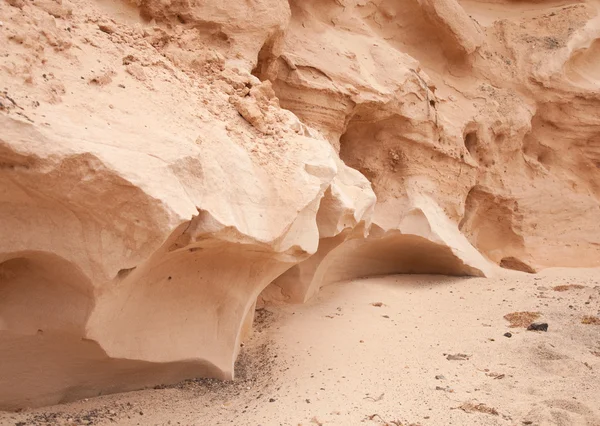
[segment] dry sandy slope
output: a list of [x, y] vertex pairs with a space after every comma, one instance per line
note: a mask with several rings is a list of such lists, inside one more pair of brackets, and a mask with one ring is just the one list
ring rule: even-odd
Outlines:
[[[239, 363], [236, 382], [228, 384], [209, 381], [189, 382], [172, 387], [112, 395], [64, 405], [0, 415], [0, 424], [226, 425], [374, 425], [378, 424], [463, 425], [600, 425], [600, 325], [581, 325], [583, 315], [600, 315], [600, 270], [549, 270], [537, 276], [514, 273], [498, 279], [465, 279], [429, 276], [395, 276], [361, 280], [329, 286], [306, 305], [269, 306], [258, 312], [256, 330]], [[510, 329], [504, 315], [516, 311], [539, 311], [550, 327], [547, 333]], [[483, 403], [497, 410], [499, 415], [465, 412], [457, 408], [466, 402]], [[561, 292], [553, 290], [554, 285], [579, 284], [586, 287]], [[449, 361], [443, 354], [470, 354], [467, 361]], [[502, 335], [509, 331], [513, 333], [512, 339]]]

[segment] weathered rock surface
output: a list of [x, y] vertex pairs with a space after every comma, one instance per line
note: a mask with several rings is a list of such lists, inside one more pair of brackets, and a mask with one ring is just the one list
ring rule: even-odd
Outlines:
[[600, 262], [600, 17], [596, 3], [555, 4], [440, 0], [339, 0], [227, 2], [185, 2], [97, 0], [11, 0], [0, 4], [0, 341], [0, 410], [42, 405], [199, 376], [230, 378], [241, 341], [250, 330], [257, 299], [305, 302], [324, 285], [361, 276], [398, 273], [424, 273], [485, 276], [496, 272], [495, 265], [530, 272], [549, 266], [598, 266]]
[[600, 130], [597, 112], [600, 102], [597, 49], [600, 26], [597, 3], [576, 3], [559, 7], [533, 3], [527, 4], [441, 1], [401, 2], [381, 0], [370, 2], [353, 1], [331, 2], [313, 1], [291, 2], [292, 18], [284, 40], [281, 54], [260, 69], [262, 78], [271, 79], [282, 106], [295, 112], [304, 122], [322, 131], [336, 148], [345, 163], [361, 172], [371, 181], [378, 200], [373, 223], [388, 229], [410, 208], [410, 193], [430, 195], [483, 255], [501, 265], [523, 264], [520, 269], [533, 270], [550, 266], [597, 266], [600, 250], [595, 222], [600, 215], [597, 184], [600, 171], [597, 159], [597, 144]]

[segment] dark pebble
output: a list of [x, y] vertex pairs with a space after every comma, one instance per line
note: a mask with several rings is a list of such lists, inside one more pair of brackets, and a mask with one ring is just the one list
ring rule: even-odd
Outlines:
[[530, 324], [527, 330], [540, 331], [542, 331], [547, 332], [548, 328], [548, 324], [546, 323], [539, 323], [535, 322], [531, 324]]

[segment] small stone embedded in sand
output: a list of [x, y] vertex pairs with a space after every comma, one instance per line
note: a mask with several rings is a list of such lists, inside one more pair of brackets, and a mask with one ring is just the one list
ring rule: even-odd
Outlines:
[[100, 86], [105, 86], [111, 83], [112, 82], [112, 78], [115, 73], [111, 70], [109, 70], [94, 76], [90, 78], [89, 83], [92, 84]]
[[122, 64], [124, 65], [128, 65], [134, 62], [136, 62], [139, 60], [133, 55], [130, 54], [125, 56], [122, 59]]
[[140, 81], [146, 81], [147, 77], [143, 67], [138, 63], [130, 63], [130, 64], [126, 66], [126, 68], [127, 72], [135, 78]]
[[461, 405], [462, 406], [456, 407], [468, 413], [472, 413], [476, 412], [493, 415], [498, 416], [499, 412], [494, 408], [490, 407], [483, 403], [478, 404], [470, 402], [466, 402]]
[[507, 375], [500, 373], [492, 372], [488, 372], [487, 371], [486, 376], [491, 377], [495, 379], [502, 379]]
[[462, 361], [469, 360], [471, 356], [472, 355], [462, 354], [464, 353], [459, 353], [457, 354], [448, 354], [446, 358], [447, 360], [454, 361]]
[[100, 23], [102, 24], [98, 24], [98, 28], [103, 32], [108, 34], [112, 34], [116, 32], [115, 26], [109, 23]]
[[547, 323], [539, 322], [533, 322], [535, 323], [531, 323], [527, 328], [527, 330], [532, 331], [540, 331], [547, 332], [548, 328], [548, 324]]
[[508, 338], [511, 338], [512, 337], [512, 333], [508, 332], [504, 333], [504, 336]]

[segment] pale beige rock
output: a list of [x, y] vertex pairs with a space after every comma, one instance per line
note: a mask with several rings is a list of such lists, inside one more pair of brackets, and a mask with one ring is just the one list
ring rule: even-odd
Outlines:
[[444, 38], [450, 42], [447, 47], [452, 50], [458, 51], [462, 53], [470, 54], [483, 44], [483, 37], [472, 18], [470, 18], [458, 2], [454, 0], [420, 0], [420, 3], [428, 18], [432, 20], [444, 35]]
[[263, 301], [272, 301], [305, 302], [317, 293], [322, 286], [359, 277], [395, 274], [432, 274], [484, 276], [493, 276], [495, 268], [467, 240], [433, 200], [416, 195], [409, 208], [396, 226], [385, 228], [375, 223], [368, 238], [359, 232], [361, 228], [357, 228], [353, 231], [348, 230], [337, 235], [321, 239], [317, 253], [305, 261], [289, 269], [261, 294]]
[[351, 1], [325, 4], [318, 2], [292, 2], [292, 19], [284, 41], [283, 52], [262, 75], [271, 80], [282, 105], [325, 134], [347, 164], [360, 171], [371, 181], [378, 200], [373, 223], [392, 230], [411, 207], [407, 193], [420, 193], [433, 199], [481, 252], [491, 260], [503, 266], [520, 264], [519, 269], [531, 270], [551, 266], [596, 266], [600, 258], [599, 235], [595, 225], [599, 207], [597, 195], [596, 139], [600, 128], [595, 112], [600, 105], [595, 55], [599, 29], [598, 12], [595, 3], [583, 3], [555, 10], [541, 3], [524, 13], [502, 2], [489, 5], [478, 2], [421, 1], [404, 3], [401, 8], [393, 2], [385, 0], [367, 3]]
[[304, 302], [317, 292], [323, 284], [323, 276], [330, 264], [328, 256], [339, 245], [351, 239], [364, 239], [368, 234], [376, 198], [366, 178], [356, 171], [348, 167], [338, 160], [338, 173], [327, 190], [321, 201], [317, 215], [317, 221], [320, 239], [317, 252], [306, 260], [288, 270], [275, 280], [261, 295], [262, 302], [271, 301]]
[[133, 64], [129, 64], [126, 68], [127, 72], [140, 81], [145, 81], [147, 78], [144, 71], [143, 67], [136, 63], [131, 63]]
[[500, 267], [531, 272], [550, 266], [598, 266], [600, 262], [600, 147], [599, 12], [594, 2], [569, 5], [441, 0], [381, 0], [216, 2], [212, 1], [38, 0], [0, 3], [0, 90], [0, 408], [11, 409], [47, 404], [201, 376], [231, 378], [240, 344], [249, 333], [256, 301], [306, 301], [325, 284], [370, 275], [413, 273], [490, 276]]
[[[11, 67], [1, 69], [7, 82], [13, 83], [5, 96], [8, 108], [1, 117], [0, 170], [2, 194], [1, 223], [0, 339], [4, 348], [0, 378], [0, 407], [9, 409], [52, 403], [199, 376], [230, 378], [242, 337], [247, 334], [257, 296], [278, 274], [316, 251], [319, 239], [317, 215], [320, 202], [342, 165], [332, 147], [290, 113], [279, 109], [273, 93], [246, 70], [226, 68], [205, 79], [165, 65], [153, 46], [141, 47], [125, 56], [119, 46], [140, 33], [117, 24], [111, 32], [82, 29], [93, 44], [72, 52], [73, 58], [45, 53], [45, 41], [34, 31], [45, 13], [31, 8], [32, 19], [8, 9], [7, 32], [21, 31], [28, 42], [39, 47], [47, 68], [41, 80], [24, 86], [16, 56]], [[265, 135], [246, 123], [229, 101], [229, 96], [254, 99], [269, 123], [272, 135]], [[31, 104], [50, 77], [68, 88], [58, 102]], [[43, 375], [30, 368], [44, 351]], [[72, 36], [58, 25], [54, 40]], [[94, 85], [87, 82], [105, 74], [112, 77]], [[97, 49], [108, 38], [120, 41]], [[143, 86], [136, 71], [144, 68]]]
[[[87, 375], [99, 356], [119, 369], [118, 362], [128, 360], [131, 373], [149, 368], [163, 381], [175, 381], [194, 374], [231, 379], [244, 324], [259, 292], [282, 271], [316, 251], [319, 236], [316, 218], [319, 201], [336, 173], [335, 154], [326, 142], [299, 136], [289, 137], [302, 157], [287, 158], [287, 163], [252, 164], [252, 154], [233, 143], [222, 130], [212, 128], [211, 136], [195, 144], [163, 146], [162, 158], [171, 158], [170, 164], [129, 148], [95, 147], [69, 138], [50, 138], [28, 125], [2, 116], [3, 201], [2, 218], [2, 263], [1, 336], [11, 348], [3, 362], [1, 399], [4, 408], [17, 408], [25, 401], [46, 404], [93, 394], [107, 384], [102, 373], [94, 378]], [[40, 336], [55, 349], [47, 348], [48, 356], [59, 358], [44, 370], [43, 385], [33, 389], [36, 378], [24, 372], [37, 356], [30, 348]], [[79, 350], [78, 369], [70, 374], [70, 387], [84, 381], [88, 384], [78, 391], [67, 392], [60, 373], [64, 368], [56, 338], [67, 338], [72, 357]], [[130, 389], [153, 382], [147, 374], [118, 385], [117, 389]], [[88, 353], [87, 344], [76, 343], [81, 339], [92, 342], [103, 355]], [[243, 180], [225, 171], [232, 169], [247, 170]], [[160, 186], [139, 178], [153, 175]], [[128, 161], [136, 161], [137, 169], [127, 172]], [[19, 368], [9, 361], [17, 355], [20, 360]], [[19, 388], [7, 385], [19, 380]], [[283, 173], [282, 179], [272, 179], [278, 173]], [[34, 183], [44, 174], [44, 183]]]
[[[238, 2], [224, 3], [216, 1], [199, 1], [181, 2], [158, 0], [134, 0], [140, 7], [140, 15], [146, 19], [173, 25], [178, 27], [177, 33], [190, 41], [194, 40], [198, 44], [207, 44], [227, 55], [228, 59], [234, 62], [238, 61], [247, 67], [255, 62], [258, 54], [263, 51], [268, 53], [277, 52], [281, 37], [290, 17], [290, 10], [287, 2], [278, 0], [264, 0], [249, 2]], [[186, 43], [179, 46], [183, 49], [192, 52], [196, 49]]]

